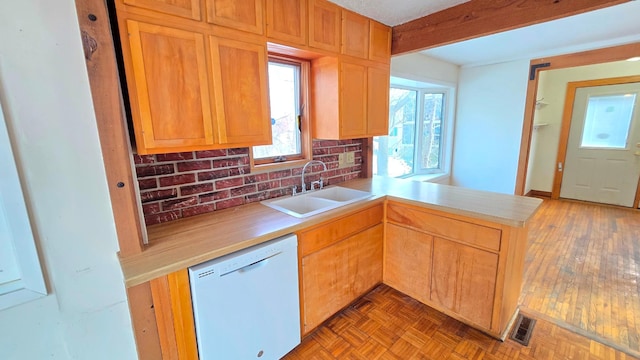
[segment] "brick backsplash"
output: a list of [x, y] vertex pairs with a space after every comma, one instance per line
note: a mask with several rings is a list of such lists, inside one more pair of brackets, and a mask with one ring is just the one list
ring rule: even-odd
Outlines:
[[[151, 155], [133, 155], [144, 217], [147, 225], [157, 224], [191, 216], [291, 194], [293, 185], [300, 187], [301, 167], [297, 168], [251, 174], [249, 158], [249, 148], [227, 149]], [[318, 180], [322, 174], [326, 185], [338, 183], [360, 177], [362, 158], [362, 140], [313, 140], [313, 158], [324, 162], [328, 168], [327, 173], [322, 172], [322, 166], [315, 164], [308, 169], [304, 179], [308, 182]], [[355, 151], [355, 166], [339, 168], [338, 153]]]

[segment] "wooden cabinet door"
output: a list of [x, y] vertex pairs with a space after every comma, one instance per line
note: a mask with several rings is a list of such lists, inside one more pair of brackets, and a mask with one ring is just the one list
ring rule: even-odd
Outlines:
[[341, 53], [347, 55], [364, 59], [368, 59], [369, 49], [369, 19], [356, 13], [346, 10], [342, 10], [342, 34]]
[[166, 14], [178, 16], [195, 20], [201, 20], [200, 0], [122, 0], [125, 4], [160, 12]]
[[486, 329], [490, 329], [495, 295], [498, 260], [499, 255], [440, 238], [435, 237], [433, 247], [432, 280], [430, 297], [432, 301], [454, 312]]
[[207, 21], [211, 23], [235, 29], [249, 32], [261, 35], [264, 34], [263, 5], [263, 0], [206, 0], [207, 17]]
[[375, 61], [388, 64], [390, 62], [391, 52], [391, 45], [392, 33], [391, 28], [374, 20], [370, 20], [370, 29], [369, 33], [370, 37], [369, 50], [369, 59]]
[[367, 98], [368, 94], [367, 87], [368, 70], [366, 65], [347, 62], [343, 61], [340, 66], [340, 73], [341, 85], [339, 90], [340, 102], [340, 138], [349, 138], [366, 137], [367, 131]]
[[387, 223], [386, 236], [384, 243], [384, 251], [385, 255], [384, 264], [384, 283], [424, 303], [429, 301], [431, 274], [431, 262], [433, 242], [433, 236], [393, 224]]
[[325, 50], [336, 53], [340, 53], [340, 45], [341, 13], [341, 9], [336, 5], [325, 0], [309, 0], [309, 32], [309, 46], [312, 47]]
[[286, 42], [302, 45], [307, 45], [307, 0], [268, 0], [266, 3], [267, 25], [267, 36], [272, 39], [279, 40]]
[[367, 136], [387, 136], [389, 132], [388, 124], [389, 118], [389, 98], [390, 76], [390, 70], [388, 66], [376, 67], [370, 66], [368, 69], [368, 77], [367, 88], [368, 92], [367, 101]]
[[270, 114], [268, 96], [267, 69], [268, 63], [266, 45], [250, 43], [210, 36], [211, 57], [214, 76], [214, 84], [218, 114], [217, 122], [220, 144], [241, 144], [258, 145], [271, 143]]
[[377, 284], [382, 281], [382, 248], [383, 226], [380, 224], [323, 249], [302, 258], [301, 265], [303, 307], [304, 311], [302, 315], [303, 323], [303, 333], [308, 333], [324, 321]]
[[138, 154], [144, 154], [181, 151], [186, 148], [214, 144], [214, 138], [212, 121], [213, 107], [211, 103], [205, 53], [205, 40], [202, 34], [130, 20], [126, 22], [129, 34], [130, 56], [125, 62], [131, 64], [133, 79], [130, 79], [130, 95], [133, 121], [137, 144]]

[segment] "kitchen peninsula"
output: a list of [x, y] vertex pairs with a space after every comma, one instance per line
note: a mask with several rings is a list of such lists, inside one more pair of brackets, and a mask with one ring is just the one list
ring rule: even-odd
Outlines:
[[[307, 334], [323, 321], [380, 283], [385, 283], [430, 306], [498, 338], [503, 338], [517, 310], [517, 301], [520, 292], [527, 239], [527, 223], [542, 201], [538, 199], [473, 190], [445, 185], [379, 177], [348, 181], [339, 186], [371, 192], [370, 198], [307, 218], [295, 218], [258, 203], [251, 204], [149, 227], [149, 245], [141, 254], [120, 258], [126, 284], [130, 287], [147, 282], [161, 282], [180, 284], [186, 282], [187, 286], [167, 286], [164, 291], [154, 291], [154, 298], [181, 299], [189, 304], [188, 278], [185, 271], [188, 267], [291, 233], [298, 234], [302, 335]], [[172, 320], [187, 330], [192, 322], [189, 306], [178, 307], [172, 306]], [[347, 259], [346, 264], [338, 263], [318, 268], [331, 259]], [[326, 293], [338, 301], [326, 308]], [[348, 266], [353, 266], [358, 273], [353, 275]], [[340, 293], [340, 289], [348, 289], [347, 293]]]

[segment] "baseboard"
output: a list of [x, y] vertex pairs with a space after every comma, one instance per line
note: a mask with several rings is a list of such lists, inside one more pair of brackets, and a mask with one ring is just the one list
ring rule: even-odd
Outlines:
[[551, 192], [535, 190], [531, 190], [524, 196], [530, 197], [549, 198], [550, 200], [551, 196]]

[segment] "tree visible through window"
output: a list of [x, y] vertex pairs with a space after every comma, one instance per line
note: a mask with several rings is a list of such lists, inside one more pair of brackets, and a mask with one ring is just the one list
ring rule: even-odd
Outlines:
[[275, 60], [271, 59], [268, 68], [271, 116], [272, 136], [272, 145], [253, 146], [254, 163], [284, 162], [284, 161], [303, 158], [304, 151], [300, 120], [301, 112], [301, 64], [294, 62]]
[[390, 93], [389, 136], [374, 137], [374, 153], [373, 170], [374, 174], [395, 177], [399, 177], [422, 173], [430, 173], [442, 171], [442, 131], [445, 100], [445, 93], [408, 88], [392, 87]]

